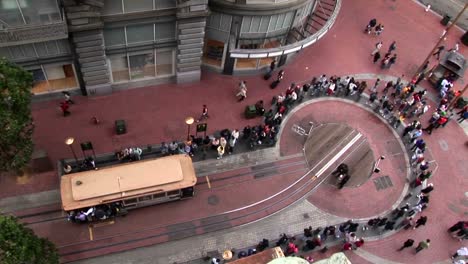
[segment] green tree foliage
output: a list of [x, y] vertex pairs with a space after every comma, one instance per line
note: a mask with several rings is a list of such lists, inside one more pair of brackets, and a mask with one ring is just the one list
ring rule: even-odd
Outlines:
[[32, 121], [30, 105], [31, 101], [32, 74], [24, 70], [18, 66], [9, 62], [5, 59], [0, 58], [0, 150], [0, 171], [20, 171], [25, 165], [29, 163], [33, 150], [32, 136], [34, 127]]
[[57, 251], [54, 245], [47, 239], [37, 237], [32, 230], [19, 223], [16, 218], [0, 214], [0, 263], [5, 264], [59, 264], [59, 259]]

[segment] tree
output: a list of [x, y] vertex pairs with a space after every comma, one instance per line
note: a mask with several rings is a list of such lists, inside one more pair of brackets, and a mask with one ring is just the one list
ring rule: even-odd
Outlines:
[[19, 223], [15, 217], [0, 214], [0, 263], [5, 264], [27, 264], [31, 263], [40, 264], [59, 264], [59, 258], [56, 248], [53, 243], [46, 239], [37, 237], [32, 230]]
[[30, 105], [31, 101], [32, 74], [24, 70], [18, 66], [9, 62], [5, 59], [0, 58], [0, 150], [0, 171], [20, 171], [23, 167], [29, 163], [33, 150], [33, 145], [32, 138], [34, 126], [32, 121]]

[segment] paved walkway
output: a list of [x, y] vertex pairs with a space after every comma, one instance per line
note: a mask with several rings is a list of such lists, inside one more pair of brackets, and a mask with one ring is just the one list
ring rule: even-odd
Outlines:
[[[70, 117], [63, 119], [57, 109], [57, 101], [44, 102], [33, 105], [33, 114], [37, 128], [34, 137], [36, 145], [48, 152], [52, 160], [72, 156], [62, 141], [69, 136], [74, 136], [78, 142], [91, 140], [98, 153], [110, 152], [123, 146], [145, 145], [184, 137], [186, 127], [183, 120], [189, 115], [198, 116], [202, 104], [208, 104], [210, 110], [209, 133], [225, 128], [240, 128], [248, 124], [258, 124], [260, 119], [246, 120], [242, 117], [244, 107], [260, 99], [269, 102], [272, 96], [284, 90], [292, 81], [299, 82], [324, 73], [341, 75], [371, 73], [388, 76], [412, 75], [432, 47], [421, 43], [435, 43], [443, 29], [438, 17], [426, 12], [416, 3], [409, 1], [390, 1], [346, 0], [335, 26], [322, 40], [302, 52], [296, 60], [286, 67], [286, 78], [277, 90], [268, 90], [268, 84], [259, 76], [241, 77], [248, 81], [249, 93], [245, 103], [237, 103], [234, 96], [240, 77], [224, 76], [204, 71], [201, 83], [180, 85], [165, 85], [118, 92], [108, 96], [93, 98], [77, 97]], [[359, 259], [366, 258], [371, 262], [382, 259], [398, 262], [407, 262], [410, 258], [413, 263], [443, 261], [460, 244], [447, 236], [444, 229], [467, 214], [466, 175], [468, 161], [467, 149], [461, 142], [466, 142], [466, 135], [457, 123], [451, 121], [445, 129], [435, 131], [432, 136], [426, 137], [434, 159], [440, 164], [432, 180], [437, 188], [431, 196], [431, 203], [426, 213], [429, 217], [429, 224], [422, 230], [403, 232], [366, 244], [362, 251], [351, 257]], [[199, 253], [233, 247], [239, 248], [258, 243], [257, 237], [251, 237], [248, 229], [236, 228], [188, 240], [158, 245], [150, 250], [140, 249], [117, 255], [99, 258], [93, 261], [106, 260], [113, 263], [143, 263], [144, 259], [151, 261], [152, 252], [159, 252], [162, 263], [171, 263], [164, 260], [189, 261], [188, 257], [200, 257]], [[14, 178], [0, 178], [0, 198], [55, 189], [57, 185], [57, 175], [53, 172], [33, 176], [30, 182], [19, 187]], [[300, 233], [305, 223], [287, 217], [305, 218], [301, 211], [283, 214], [277, 214], [260, 222], [244, 227], [256, 230], [268, 229], [258, 234], [274, 238], [281, 230], [290, 233]], [[369, 54], [376, 42], [384, 40], [384, 50], [393, 39], [397, 41], [398, 63], [389, 70], [382, 70], [371, 63]], [[416, 240], [430, 238], [434, 241], [430, 250], [415, 256], [408, 252], [396, 254], [395, 249], [409, 236]], [[337, 223], [344, 219], [326, 213], [311, 204], [312, 198], [300, 202], [308, 212], [308, 219], [318, 214], [323, 222], [306, 221], [316, 226]], [[360, 33], [370, 18], [374, 16], [385, 23], [385, 31], [381, 37], [370, 36]], [[117, 119], [127, 119], [129, 134], [118, 136], [113, 135], [113, 122]], [[342, 113], [333, 108], [315, 110], [324, 112], [318, 117], [329, 120], [338, 119]], [[450, 47], [458, 40], [462, 33], [454, 30], [445, 45]], [[90, 117], [96, 115], [104, 122], [97, 127], [89, 123]], [[325, 208], [330, 212], [339, 212], [334, 204], [325, 206], [318, 203], [319, 207]], [[207, 250], [185, 248], [193, 244], [206, 246]], [[433, 92], [433, 88], [423, 81], [422, 86]], [[365, 200], [359, 198], [357, 203], [366, 206]], [[270, 219], [279, 225], [268, 226]], [[466, 55], [466, 48], [461, 45], [461, 52]], [[457, 83], [456, 89], [464, 85]], [[52, 227], [45, 234], [52, 233]], [[171, 244], [173, 249], [167, 249]]]

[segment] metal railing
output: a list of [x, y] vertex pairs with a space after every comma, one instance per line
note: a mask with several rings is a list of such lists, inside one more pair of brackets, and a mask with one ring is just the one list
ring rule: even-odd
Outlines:
[[276, 48], [264, 49], [234, 49], [230, 51], [230, 57], [235, 58], [260, 58], [275, 57], [288, 54], [294, 52], [298, 51], [309, 46], [314, 43], [325, 35], [335, 23], [336, 19], [341, 7], [341, 0], [336, 0], [336, 4], [332, 14], [329, 19], [321, 29], [316, 32], [312, 35], [302, 40], [292, 44]]

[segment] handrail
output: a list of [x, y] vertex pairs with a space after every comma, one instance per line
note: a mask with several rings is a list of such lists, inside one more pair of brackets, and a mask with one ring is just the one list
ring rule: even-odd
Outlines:
[[235, 58], [260, 58], [275, 57], [287, 54], [298, 51], [314, 43], [318, 40], [325, 35], [325, 34], [334, 24], [341, 7], [341, 0], [336, 0], [336, 4], [332, 14], [329, 19], [321, 29], [316, 32], [312, 35], [302, 40], [295, 43], [283, 46], [278, 48], [262, 49], [236, 49], [230, 50], [230, 57]]

